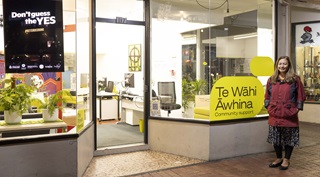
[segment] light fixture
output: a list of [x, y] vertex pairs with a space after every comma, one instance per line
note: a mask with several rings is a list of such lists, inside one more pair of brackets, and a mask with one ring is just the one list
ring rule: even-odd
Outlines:
[[232, 38], [235, 40], [248, 38], [257, 37], [257, 33], [255, 32], [256, 33], [251, 33], [240, 35], [236, 35]]

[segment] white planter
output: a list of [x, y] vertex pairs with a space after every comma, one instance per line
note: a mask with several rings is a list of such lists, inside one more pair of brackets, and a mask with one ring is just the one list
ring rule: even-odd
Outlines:
[[183, 109], [183, 117], [186, 118], [194, 118], [194, 103], [193, 102], [189, 103], [189, 106], [185, 109]]
[[4, 111], [4, 121], [8, 124], [13, 124], [20, 123], [22, 119], [22, 116], [20, 115], [16, 112], [11, 112], [11, 113], [8, 111]]
[[52, 121], [57, 121], [58, 119], [58, 113], [59, 113], [58, 109], [55, 109], [54, 113], [52, 114], [54, 115], [50, 115], [48, 111], [48, 109], [42, 109], [42, 113], [43, 119], [45, 122]]

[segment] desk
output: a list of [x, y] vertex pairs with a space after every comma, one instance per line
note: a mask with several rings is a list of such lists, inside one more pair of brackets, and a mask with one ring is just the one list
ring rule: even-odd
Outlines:
[[131, 125], [139, 125], [139, 120], [142, 119], [143, 119], [144, 115], [143, 114], [144, 110], [144, 106], [143, 97], [138, 96], [124, 95], [123, 94], [121, 102], [121, 106], [123, 114], [122, 113], [122, 118], [125, 119], [125, 122]]
[[[120, 118], [119, 109], [120, 101], [119, 94], [109, 92], [101, 91], [96, 95], [97, 97], [97, 119], [98, 117], [99, 121], [104, 120]], [[110, 97], [114, 97], [115, 95], [117, 98], [118, 99], [111, 98], [110, 100]], [[103, 108], [105, 109], [102, 109]]]
[[[48, 129], [54, 129], [63, 128], [63, 129], [67, 128], [67, 124], [66, 123], [62, 121], [52, 122], [44, 122], [40, 120], [44, 120], [41, 118], [36, 118], [34, 119], [22, 119], [22, 123], [20, 124], [14, 124], [10, 125], [6, 124], [4, 126], [4, 121], [0, 121], [0, 133], [15, 132], [28, 131], [32, 131]], [[29, 122], [27, 121], [36, 122], [40, 122], [38, 123], [33, 123], [27, 124], [29, 123], [24, 124], [23, 122]], [[42, 122], [44, 123], [41, 123]]]

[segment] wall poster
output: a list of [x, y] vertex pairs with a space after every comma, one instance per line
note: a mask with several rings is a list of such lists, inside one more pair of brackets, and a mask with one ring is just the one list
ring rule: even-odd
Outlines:
[[63, 36], [63, 17], [62, 0], [3, 0], [4, 39], [5, 67], [6, 73], [19, 73], [42, 72], [64, 72], [64, 59]]
[[132, 44], [134, 45], [129, 45], [128, 62], [128, 71], [141, 71], [141, 44]]

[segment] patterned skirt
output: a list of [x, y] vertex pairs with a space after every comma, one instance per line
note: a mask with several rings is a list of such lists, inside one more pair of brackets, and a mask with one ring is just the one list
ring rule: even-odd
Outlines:
[[270, 126], [269, 124], [269, 132], [267, 140], [267, 142], [272, 144], [273, 145], [278, 145], [285, 146], [287, 145], [296, 147], [299, 146], [299, 127], [282, 127]]

